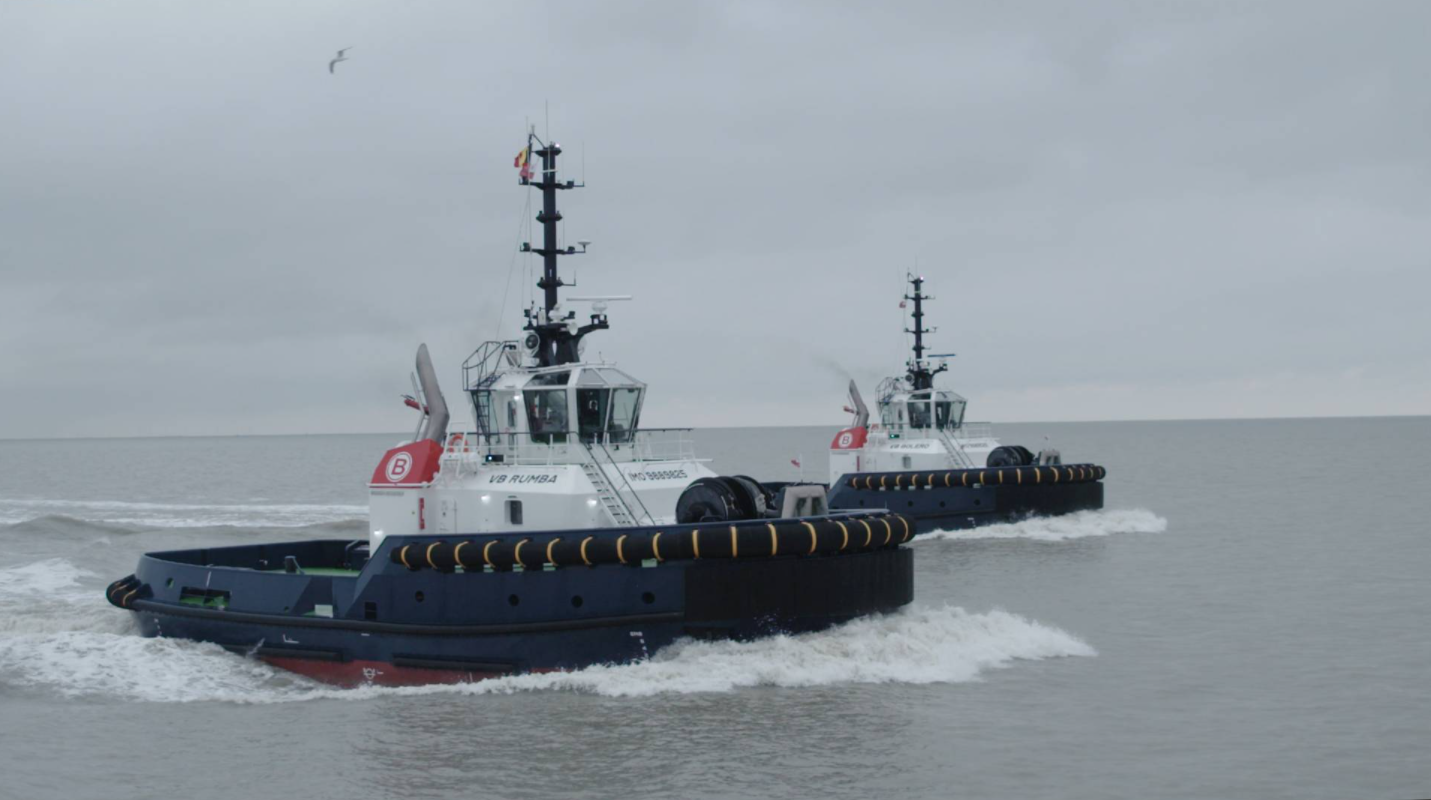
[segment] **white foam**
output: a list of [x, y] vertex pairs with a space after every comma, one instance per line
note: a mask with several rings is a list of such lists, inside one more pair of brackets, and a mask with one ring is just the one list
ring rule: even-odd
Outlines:
[[48, 633], [72, 630], [122, 632], [130, 629], [131, 623], [127, 614], [109, 612], [99, 587], [85, 584], [85, 579], [98, 578], [94, 573], [79, 567], [64, 559], [54, 558], [19, 566], [0, 569], [0, 634]]
[[533, 691], [571, 691], [617, 697], [729, 692], [760, 686], [799, 688], [845, 684], [973, 682], [986, 670], [1006, 667], [1017, 661], [1096, 655], [1092, 647], [1067, 633], [1001, 610], [977, 614], [947, 606], [939, 609], [911, 608], [892, 615], [859, 620], [825, 632], [769, 638], [745, 643], [684, 641], [665, 650], [649, 661], [617, 666], [599, 666], [567, 673], [523, 675], [468, 684], [393, 688], [371, 687], [347, 690], [328, 687], [205, 644], [102, 633], [73, 632], [0, 638], [0, 680], [68, 695], [98, 694], [138, 701], [276, 703], [321, 699], [361, 700], [395, 694], [504, 694]]
[[962, 530], [938, 530], [917, 536], [915, 541], [962, 539], [1027, 539], [1041, 541], [1059, 541], [1124, 533], [1161, 533], [1166, 531], [1168, 524], [1166, 519], [1144, 509], [1104, 509], [1057, 516], [1037, 516], [1011, 523], [1002, 523]]
[[223, 525], [258, 527], [294, 527], [365, 518], [368, 512], [367, 506], [338, 504], [231, 504], [186, 504], [98, 500], [32, 499], [0, 499], [0, 524], [14, 524], [50, 514], [58, 514], [92, 522], [154, 527], [206, 527]]
[[246, 702], [280, 702], [286, 699], [304, 699], [288, 690], [292, 685], [306, 682], [296, 676], [289, 677], [258, 661], [229, 654], [219, 646], [179, 640], [93, 632], [67, 632], [0, 637], [0, 682], [36, 688], [66, 696], [107, 696], [130, 700], [162, 702], [185, 702], [211, 700]]
[[95, 573], [83, 569], [62, 558], [51, 558], [24, 565], [0, 569], [0, 602], [14, 598], [28, 599], [40, 595], [50, 595], [77, 589], [82, 579], [96, 577]]
[[758, 686], [809, 687], [842, 684], [908, 684], [957, 683], [977, 680], [982, 672], [1025, 660], [1097, 655], [1093, 648], [1068, 633], [1002, 610], [974, 614], [953, 606], [936, 609], [910, 609], [894, 615], [859, 620], [826, 632], [796, 636], [780, 636], [742, 643], [684, 641], [645, 662], [620, 666], [598, 666], [575, 672], [525, 675], [456, 687], [463, 692], [483, 693], [540, 690], [571, 690], [611, 696], [640, 696], [730, 691]]

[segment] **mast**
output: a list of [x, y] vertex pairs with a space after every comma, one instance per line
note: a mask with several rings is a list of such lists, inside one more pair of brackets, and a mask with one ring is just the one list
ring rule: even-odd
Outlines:
[[542, 274], [536, 285], [544, 292], [542, 308], [530, 308], [525, 311], [527, 323], [524, 329], [535, 335], [538, 366], [547, 367], [576, 362], [579, 358], [579, 341], [589, 332], [610, 328], [605, 314], [593, 313], [588, 324], [578, 326], [575, 312], [560, 313], [558, 289], [566, 284], [559, 275], [558, 260], [560, 256], [585, 254], [586, 242], [579, 251], [574, 247], [561, 248], [558, 243], [558, 222], [563, 218], [557, 207], [557, 191], [584, 187], [572, 181], [559, 181], [557, 174], [557, 157], [562, 151], [557, 142], [543, 143], [533, 132], [529, 134], [529, 147], [533, 141], [541, 147], [532, 152], [541, 159], [541, 178], [534, 183], [528, 176], [520, 178], [521, 184], [538, 188], [542, 195], [542, 206], [536, 217], [542, 228], [542, 244], [534, 249], [529, 242], [521, 244], [521, 252], [535, 252], [543, 257]]
[[911, 276], [907, 279], [913, 286], [913, 294], [904, 296], [905, 301], [913, 301], [913, 328], [904, 331], [914, 335], [913, 358], [908, 364], [908, 376], [915, 391], [933, 388], [933, 377], [939, 373], [947, 370], [947, 363], [931, 370], [922, 355], [926, 349], [922, 341], [923, 334], [930, 333], [929, 329], [923, 327], [922, 320], [924, 316], [922, 304], [925, 299], [934, 299], [922, 293], [922, 286], [925, 279], [921, 276]]

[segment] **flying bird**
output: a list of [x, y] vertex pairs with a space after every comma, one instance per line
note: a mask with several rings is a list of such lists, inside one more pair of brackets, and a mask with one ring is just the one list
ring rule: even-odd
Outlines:
[[334, 74], [334, 70], [337, 63], [344, 61], [349, 60], [344, 54], [349, 50], [354, 48], [351, 46], [339, 50], [336, 57], [330, 61], [329, 66], [330, 74]]

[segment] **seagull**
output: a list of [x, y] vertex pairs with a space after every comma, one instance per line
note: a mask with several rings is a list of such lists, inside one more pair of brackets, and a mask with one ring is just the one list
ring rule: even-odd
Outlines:
[[329, 68], [330, 74], [334, 74], [334, 69], [337, 63], [344, 61], [349, 60], [344, 54], [349, 50], [354, 48], [351, 46], [339, 50], [336, 57], [329, 62]]

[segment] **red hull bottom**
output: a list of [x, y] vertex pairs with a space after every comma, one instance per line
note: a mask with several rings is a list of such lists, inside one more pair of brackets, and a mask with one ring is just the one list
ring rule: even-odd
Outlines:
[[[296, 658], [263, 656], [263, 660], [273, 666], [342, 688], [352, 688], [369, 685], [384, 686], [409, 686], [466, 683], [504, 676], [508, 673], [437, 669], [422, 667], [400, 667], [386, 662], [357, 660], [348, 662], [324, 661]], [[533, 670], [533, 672], [549, 672], [555, 670]]]

